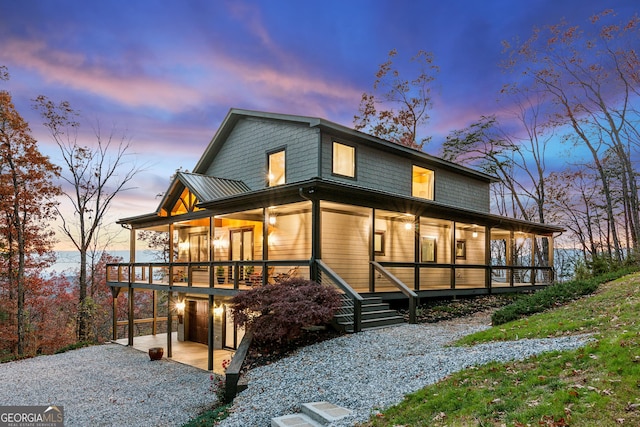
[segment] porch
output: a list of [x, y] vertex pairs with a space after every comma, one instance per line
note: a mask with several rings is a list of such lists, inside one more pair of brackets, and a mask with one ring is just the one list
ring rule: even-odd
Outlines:
[[[178, 337], [177, 332], [173, 332], [171, 337], [172, 343], [172, 356], [168, 359], [204, 370], [208, 370], [208, 346], [200, 343], [189, 341], [178, 341]], [[166, 347], [167, 345], [167, 336], [163, 332], [162, 334], [138, 336], [134, 337], [133, 344], [134, 349], [147, 353], [150, 347], [161, 347], [166, 350], [164, 357], [167, 357]], [[222, 364], [224, 360], [230, 360], [235, 352], [231, 350], [221, 349], [215, 349], [213, 352], [213, 372], [220, 375], [224, 375], [224, 370]], [[125, 346], [128, 346], [128, 338], [114, 340], [114, 342]]]

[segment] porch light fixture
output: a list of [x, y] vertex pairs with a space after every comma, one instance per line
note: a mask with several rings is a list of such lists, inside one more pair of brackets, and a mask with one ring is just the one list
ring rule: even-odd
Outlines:
[[276, 216], [272, 214], [270, 214], [268, 220], [269, 224], [271, 225], [275, 225], [276, 223]]
[[183, 317], [185, 308], [185, 304], [184, 300], [182, 300], [175, 303], [175, 308], [177, 312], [178, 317], [178, 321], [181, 325], [183, 322]]
[[472, 236], [473, 238], [477, 238], [478, 236], [478, 232], [474, 229], [473, 233], [472, 231]]
[[218, 317], [221, 317], [224, 311], [224, 307], [222, 305], [218, 305], [213, 308], [213, 314]]
[[407, 230], [411, 230], [413, 228], [413, 224], [410, 222], [406, 222], [405, 225], [405, 229]]

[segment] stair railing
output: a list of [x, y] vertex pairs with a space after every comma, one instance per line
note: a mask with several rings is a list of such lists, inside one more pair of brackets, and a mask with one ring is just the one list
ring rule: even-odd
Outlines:
[[[362, 328], [362, 302], [364, 299], [361, 295], [354, 290], [336, 273], [321, 260], [315, 260], [322, 278], [326, 275], [331, 285], [343, 291], [346, 296], [353, 302], [353, 332], [360, 332]], [[328, 284], [326, 281], [321, 279], [321, 284]]]
[[416, 317], [416, 313], [418, 302], [419, 297], [414, 291], [409, 288], [401, 281], [377, 262], [375, 261], [371, 261], [371, 264], [375, 270], [383, 276], [397, 288], [406, 296], [409, 298], [409, 323], [413, 324], [417, 323]]

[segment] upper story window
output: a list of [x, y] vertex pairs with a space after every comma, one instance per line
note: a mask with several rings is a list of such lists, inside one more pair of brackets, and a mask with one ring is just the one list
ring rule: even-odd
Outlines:
[[343, 144], [337, 142], [333, 142], [333, 162], [332, 173], [338, 175], [355, 178], [355, 147]]
[[274, 152], [268, 154], [268, 186], [270, 187], [285, 184], [286, 169], [285, 168], [285, 149], [280, 151]]
[[434, 200], [434, 171], [414, 165], [412, 172], [412, 196], [432, 200]]

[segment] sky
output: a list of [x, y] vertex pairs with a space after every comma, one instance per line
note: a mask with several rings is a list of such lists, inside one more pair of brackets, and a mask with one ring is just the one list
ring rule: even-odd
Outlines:
[[[180, 167], [191, 171], [231, 107], [318, 117], [351, 127], [363, 92], [371, 91], [376, 71], [391, 49], [398, 49], [397, 65], [401, 70], [419, 50], [431, 51], [440, 70], [434, 83], [434, 103], [428, 128], [435, 148], [451, 130], [464, 128], [482, 116], [501, 112], [506, 107], [496, 102], [500, 88], [508, 81], [498, 64], [504, 59], [501, 41], [528, 38], [534, 26], [552, 25], [564, 18], [575, 24], [585, 24], [590, 16], [609, 7], [628, 17], [640, 9], [637, 0], [450, 0], [446, 1], [374, 0], [262, 0], [196, 0], [114, 0], [97, 2], [82, 0], [0, 0], [0, 64], [8, 67], [12, 79], [0, 84], [0, 89], [10, 90], [19, 113], [28, 121], [42, 151], [58, 164], [61, 157], [33, 107], [32, 99], [43, 94], [55, 102], [68, 101], [87, 121], [80, 131], [87, 145], [94, 144], [93, 129], [99, 126], [102, 134], [112, 131], [131, 139], [133, 160], [145, 169], [133, 181], [134, 188], [116, 197], [107, 221], [153, 212], [159, 203], [156, 195], [167, 190], [170, 176]], [[69, 248], [62, 239], [58, 249]], [[128, 236], [125, 232], [122, 241], [125, 248]]]

